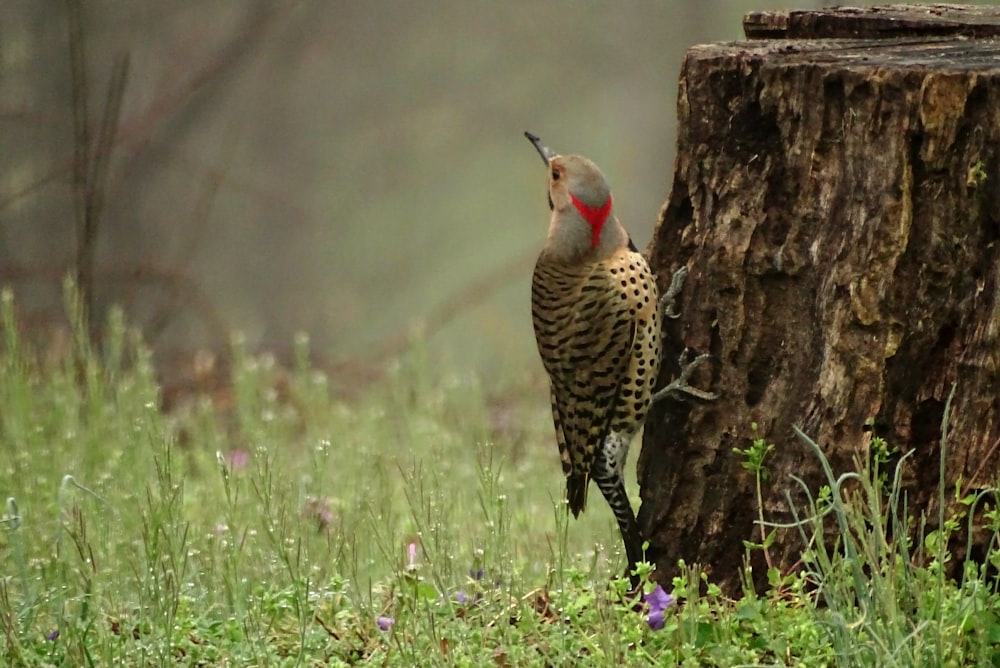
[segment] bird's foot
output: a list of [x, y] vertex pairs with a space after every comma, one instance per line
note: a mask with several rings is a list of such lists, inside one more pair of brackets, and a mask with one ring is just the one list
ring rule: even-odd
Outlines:
[[675, 310], [676, 306], [675, 302], [684, 285], [689, 270], [684, 265], [674, 272], [666, 292], [660, 299], [659, 303], [659, 307], [665, 318], [675, 319], [680, 316], [680, 310]]
[[681, 369], [680, 375], [674, 380], [656, 392], [651, 399], [653, 403], [672, 395], [683, 394], [707, 401], [712, 401], [718, 398], [718, 394], [691, 386], [688, 382], [693, 372], [703, 363], [712, 357], [708, 354], [704, 354], [691, 358], [692, 352], [686, 347], [679, 357], [679, 362]]

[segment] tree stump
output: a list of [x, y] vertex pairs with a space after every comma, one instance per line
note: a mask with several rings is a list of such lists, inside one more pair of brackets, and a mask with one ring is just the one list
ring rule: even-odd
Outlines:
[[[792, 433], [795, 425], [819, 443], [837, 474], [854, 469], [853, 456], [866, 454], [871, 429], [905, 454], [904, 475], [909, 511], [936, 519], [942, 415], [954, 383], [944, 475], [950, 490], [960, 479], [963, 490], [989, 488], [1000, 473], [1000, 395], [997, 390], [1000, 308], [1000, 39], [1000, 9], [949, 5], [752, 13], [745, 18], [745, 34], [768, 39], [691, 47], [680, 77], [678, 143], [674, 183], [648, 251], [662, 291], [674, 270], [685, 265], [691, 271], [680, 297], [680, 318], [665, 322], [665, 363], [660, 385], [678, 375], [676, 359], [685, 347], [713, 357], [695, 373], [692, 384], [718, 392], [717, 401], [664, 400], [649, 413], [638, 463], [642, 504], [638, 517], [662, 582], [673, 575], [677, 559], [698, 563], [729, 593], [739, 593], [745, 540], [760, 542], [755, 481], [734, 448], [745, 448], [759, 435], [776, 445], [764, 463], [770, 474], [763, 487], [763, 514], [770, 521], [790, 521], [786, 490], [799, 499], [791, 474], [803, 478], [814, 492], [825, 480], [817, 457]], [[786, 531], [770, 551], [783, 571], [795, 564], [802, 547], [795, 532]], [[755, 577], [765, 574], [759, 550], [751, 558]]]

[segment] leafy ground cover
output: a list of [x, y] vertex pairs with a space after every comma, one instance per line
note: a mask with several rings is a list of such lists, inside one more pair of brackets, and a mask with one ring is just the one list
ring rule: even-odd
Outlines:
[[[647, 583], [641, 597], [628, 596], [614, 520], [598, 503], [578, 521], [568, 521], [543, 388], [522, 377], [484, 380], [436, 373], [418, 349], [397, 363], [383, 380], [344, 401], [332, 389], [336, 381], [308, 367], [308, 342], [297, 340], [298, 364], [285, 371], [268, 356], [251, 356], [234, 340], [229, 400], [198, 396], [164, 413], [149, 353], [118, 315], [111, 315], [98, 351], [77, 326], [62, 354], [24, 342], [9, 292], [0, 301], [0, 498], [7, 499], [0, 525], [0, 656], [10, 666], [638, 665], [953, 666], [1000, 664], [995, 549], [982, 567], [968, 563], [960, 580], [948, 577], [949, 539], [978, 508], [995, 525], [992, 491], [966, 496], [930, 532], [924, 519], [909, 517], [897, 477], [879, 456], [811, 491], [795, 526], [773, 526], [762, 515], [763, 540], [732, 548], [764, 551], [785, 532], [800, 532], [808, 546], [795, 573], [770, 572], [768, 592], [727, 599], [694, 564], [666, 588]], [[771, 445], [763, 436], [738, 455], [763, 484], [799, 485], [766, 478], [766, 457]]]

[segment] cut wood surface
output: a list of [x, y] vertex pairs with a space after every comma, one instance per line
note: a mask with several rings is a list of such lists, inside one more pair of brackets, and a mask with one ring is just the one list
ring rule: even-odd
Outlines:
[[[908, 456], [903, 470], [910, 512], [936, 514], [942, 415], [952, 385], [956, 386], [945, 465], [946, 485], [966, 491], [992, 487], [1000, 470], [1000, 350], [1000, 39], [968, 39], [1000, 24], [1000, 9], [903, 6], [873, 10], [855, 34], [908, 36], [873, 39], [823, 39], [838, 19], [853, 19], [852, 10], [785, 14], [785, 34], [806, 37], [697, 46], [688, 51], [680, 79], [678, 147], [674, 181], [648, 252], [662, 291], [678, 266], [691, 271], [681, 296], [681, 318], [667, 321], [663, 385], [679, 372], [675, 359], [685, 347], [714, 357], [692, 381], [721, 394], [717, 401], [665, 400], [648, 417], [638, 467], [642, 502], [639, 519], [661, 578], [669, 577], [678, 558], [699, 563], [731, 593], [737, 593], [745, 540], [760, 541], [753, 477], [733, 448], [745, 449], [757, 435], [777, 445], [765, 462], [764, 517], [779, 522], [792, 519], [784, 492], [801, 501], [791, 475], [802, 477], [815, 492], [824, 481], [818, 460], [792, 432], [796, 425], [820, 444], [838, 474], [853, 469], [855, 456], [867, 457], [872, 430]], [[795, 532], [785, 531], [770, 552], [784, 571], [793, 566], [802, 547]], [[877, 26], [926, 26], [931, 38]], [[941, 37], [934, 26], [957, 24], [956, 36]], [[763, 26], [765, 12], [749, 15], [747, 25]], [[766, 570], [759, 551], [752, 562], [759, 577]]]
[[916, 4], [867, 7], [843, 7], [819, 10], [758, 11], [747, 14], [744, 19], [744, 32], [749, 39], [798, 38], [814, 39], [821, 38], [877, 38], [919, 36], [988, 37], [1000, 35], [1000, 15], [996, 7], [943, 4], [916, 5]]

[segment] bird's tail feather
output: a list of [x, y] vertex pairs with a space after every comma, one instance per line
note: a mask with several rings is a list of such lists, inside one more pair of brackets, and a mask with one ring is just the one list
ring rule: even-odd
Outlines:
[[575, 517], [579, 516], [586, 506], [589, 476], [585, 474], [572, 474], [567, 477], [567, 498], [569, 507]]

